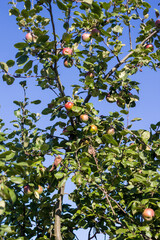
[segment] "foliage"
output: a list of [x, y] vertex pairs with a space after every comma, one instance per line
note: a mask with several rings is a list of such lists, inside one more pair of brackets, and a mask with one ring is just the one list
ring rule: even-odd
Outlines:
[[[159, 133], [160, 122], [152, 124], [149, 131], [142, 129], [134, 130], [131, 124], [125, 127], [124, 120], [131, 107], [135, 107], [138, 100], [139, 83], [134, 80], [133, 75], [142, 68], [149, 67], [154, 70], [158, 69], [160, 60], [159, 29], [155, 27], [155, 21], [149, 16], [151, 7], [146, 1], [138, 0], [120, 0], [103, 2], [88, 0], [77, 1], [67, 0], [41, 0], [35, 1], [25, 0], [10, 1], [10, 14], [16, 17], [17, 25], [25, 34], [30, 32], [34, 35], [32, 40], [23, 40], [13, 46], [18, 50], [15, 59], [0, 63], [3, 81], [10, 85], [19, 80], [24, 92], [24, 101], [14, 101], [17, 108], [14, 112], [16, 119], [12, 121], [13, 129], [9, 132], [1, 119], [0, 146], [0, 165], [1, 169], [0, 182], [0, 218], [1, 224], [0, 231], [1, 239], [15, 239], [19, 240], [32, 239], [53, 239], [57, 240], [66, 239], [76, 239], [76, 230], [81, 228], [89, 230], [87, 239], [93, 239], [100, 233], [110, 237], [110, 239], [160, 239], [160, 188], [159, 181], [160, 147]], [[32, 78], [42, 90], [50, 89], [55, 96], [41, 113], [50, 117], [51, 125], [47, 124], [44, 130], [37, 126], [41, 114], [29, 112], [29, 104], [37, 105], [42, 103], [40, 99], [30, 102], [27, 96], [27, 81]], [[77, 78], [74, 85], [62, 84], [60, 76], [61, 63], [66, 59], [73, 62]], [[101, 101], [113, 102], [119, 106], [120, 112], [112, 112], [106, 116], [100, 114], [90, 101], [93, 97]], [[74, 202], [73, 207], [63, 201], [65, 183], [70, 178], [76, 187], [68, 197]], [[142, 217], [143, 210], [148, 207], [154, 209], [155, 215], [152, 221], [145, 221]], [[48, 156], [53, 158], [59, 155], [63, 158], [58, 166], [52, 160], [52, 165], [45, 167], [45, 161]], [[84, 32], [91, 32], [91, 41], [83, 42], [81, 37]], [[137, 34], [137, 38], [133, 40], [130, 33], [135, 25], [140, 30]], [[74, 50], [72, 55], [64, 56], [61, 50], [66, 47]], [[88, 122], [83, 122], [79, 119], [81, 114], [87, 114], [89, 118]], [[69, 101], [74, 103], [72, 109], [67, 111], [64, 106]], [[70, 87], [70, 97], [65, 94], [65, 87]], [[153, 44], [155, 49], [145, 48], [148, 43]], [[93, 124], [98, 127], [98, 131], [90, 131]], [[42, 194], [37, 191], [39, 185], [43, 187]], [[109, 134], [108, 129], [114, 128], [113, 134]], [[92, 34], [93, 29], [98, 29], [97, 33]], [[158, 10], [156, 10], [157, 18], [159, 15]], [[57, 21], [56, 16], [61, 17]], [[128, 35], [128, 41], [124, 36]], [[137, 118], [131, 121], [141, 120]], [[61, 31], [56, 32], [61, 27]]]

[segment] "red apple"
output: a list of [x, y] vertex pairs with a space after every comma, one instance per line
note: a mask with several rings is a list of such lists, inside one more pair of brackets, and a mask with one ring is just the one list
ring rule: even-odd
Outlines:
[[146, 49], [150, 49], [152, 52], [154, 49], [154, 48], [153, 44], [147, 44], [145, 47]]
[[29, 32], [30, 33], [27, 33], [25, 37], [27, 41], [31, 42], [35, 42], [36, 40], [35, 35], [33, 33]]
[[157, 21], [156, 19], [155, 26], [158, 28], [160, 28], [160, 19], [158, 19]]
[[71, 48], [67, 47], [68, 48], [65, 48], [62, 50], [62, 54], [65, 55], [72, 55], [73, 52]]
[[80, 116], [80, 120], [83, 122], [87, 122], [89, 118], [90, 117], [86, 114], [81, 114]]
[[71, 68], [73, 65], [73, 60], [71, 59], [65, 59], [64, 62], [64, 66], [68, 68]]
[[29, 195], [32, 194], [32, 193], [31, 189], [29, 185], [25, 185], [27, 186], [24, 186], [24, 193]]
[[89, 33], [83, 33], [82, 36], [82, 40], [85, 42], [89, 42], [91, 39], [91, 34]]
[[90, 126], [90, 132], [92, 133], [96, 133], [98, 130], [97, 126], [93, 124]]
[[116, 134], [115, 133], [115, 129], [112, 127], [107, 130], [107, 134], [112, 135]]
[[92, 29], [91, 34], [92, 37], [96, 37], [100, 36], [100, 32], [97, 28], [93, 28], [95, 29]]
[[43, 190], [43, 187], [39, 185], [38, 184], [38, 189], [35, 191], [39, 193], [37, 194], [42, 194]]
[[71, 102], [67, 102], [65, 105], [65, 107], [67, 110], [71, 110], [74, 104]]
[[154, 210], [150, 208], [146, 208], [143, 212], [142, 214], [143, 218], [147, 221], [151, 221], [152, 219], [155, 215], [155, 214]]

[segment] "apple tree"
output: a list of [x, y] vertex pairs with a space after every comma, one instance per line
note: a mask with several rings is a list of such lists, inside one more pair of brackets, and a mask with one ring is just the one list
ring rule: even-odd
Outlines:
[[[160, 64], [160, 26], [159, 11], [155, 10], [155, 20], [150, 16], [151, 5], [146, 1], [140, 0], [112, 0], [104, 1], [82, 0], [15, 0], [10, 2], [10, 14], [16, 18], [17, 25], [24, 35], [23, 40], [14, 45], [17, 51], [15, 58], [6, 62], [0, 62], [2, 81], [9, 85], [19, 82], [24, 96], [23, 100], [16, 99], [14, 113], [16, 118], [11, 121], [13, 126], [10, 131], [1, 118], [0, 147], [0, 239], [6, 240], [11, 239], [23, 240], [30, 239], [53, 239], [57, 240], [68, 239], [78, 239], [76, 235], [79, 228], [87, 230], [86, 239], [97, 239], [100, 235], [114, 240], [131, 239], [139, 240], [160, 239], [160, 146], [159, 133], [160, 122], [151, 124], [150, 130], [140, 129], [134, 129], [133, 122], [140, 119], [134, 119], [124, 125], [131, 108], [136, 107], [136, 103], [139, 99], [139, 82], [134, 80], [134, 74], [149, 67], [153, 71], [158, 71]], [[27, 93], [33, 89], [28, 87], [28, 81], [33, 81], [35, 86], [42, 89], [42, 93], [50, 91], [50, 100], [45, 107], [41, 102], [41, 98], [30, 101]], [[117, 106], [118, 111], [108, 113], [106, 109], [102, 116], [95, 102]], [[69, 181], [73, 181], [74, 187], [67, 197], [74, 204], [70, 204], [64, 198], [65, 186]], [[67, 74], [68, 70], [75, 84], [62, 81], [62, 74]], [[49, 118], [45, 127], [41, 128], [39, 123], [44, 116]], [[41, 113], [36, 112], [36, 106], [41, 106]], [[48, 158], [49, 164], [45, 166]]]

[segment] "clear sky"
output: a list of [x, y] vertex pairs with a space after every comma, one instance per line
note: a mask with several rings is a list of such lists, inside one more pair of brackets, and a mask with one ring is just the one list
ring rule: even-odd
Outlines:
[[[134, 76], [134, 80], [140, 82], [140, 95], [139, 93], [140, 100], [137, 104], [136, 108], [132, 108], [130, 112], [129, 118], [130, 120], [136, 117], [142, 118], [142, 121], [138, 122], [134, 124], [134, 128], [140, 128], [149, 130], [150, 123], [157, 123], [160, 119], [160, 106], [159, 108], [160, 100], [160, 68], [156, 72], [147, 68], [143, 68], [143, 72], [139, 72]], [[9, 7], [6, 0], [2, 0], [0, 6], [1, 4], [0, 25], [1, 34], [0, 45], [0, 61], [4, 62], [10, 59], [14, 59], [16, 52], [16, 50], [13, 45], [18, 42], [22, 42], [25, 37], [25, 33], [21, 32], [16, 24], [15, 17], [8, 15]], [[9, 123], [11, 120], [15, 119], [13, 111], [17, 108], [13, 103], [14, 100], [21, 101], [23, 98], [23, 93], [21, 88], [16, 80], [13, 85], [9, 86], [0, 78], [0, 116], [6, 123], [6, 127], [10, 126]], [[48, 90], [42, 91], [39, 87], [35, 87], [35, 82], [30, 78], [27, 92], [32, 101], [37, 99], [41, 99], [45, 108], [49, 102], [55, 97], [52, 92]], [[73, 84], [76, 80], [75, 68], [67, 69], [62, 66], [60, 73], [62, 82], [66, 87], [65, 91], [68, 95], [70, 92], [69, 83]], [[99, 109], [101, 114], [105, 115], [112, 111], [117, 111], [121, 110], [114, 104], [116, 103], [110, 104], [105, 101], [97, 102], [97, 99], [92, 99], [97, 109]], [[156, 17], [154, 11], [154, 7], [160, 11], [160, 7], [157, 0], [148, 0], [147, 2], [151, 4], [153, 9], [151, 17], [156, 20]], [[86, 233], [84, 231], [79, 234], [79, 239], [87, 239]], [[47, 117], [43, 116], [41, 121], [42, 127], [46, 126]], [[66, 188], [66, 192], [69, 192], [72, 187], [68, 184]], [[36, 106], [36, 111], [41, 112], [40, 106]], [[102, 240], [103, 238], [101, 235], [97, 240]]]

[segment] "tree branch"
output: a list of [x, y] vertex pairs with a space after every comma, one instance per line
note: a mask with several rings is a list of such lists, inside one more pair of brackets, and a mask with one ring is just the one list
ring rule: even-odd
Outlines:
[[[134, 53], [134, 50], [131, 51], [120, 61], [104, 76], [104, 80], [107, 80], [120, 66], [125, 63], [128, 58]], [[138, 46], [143, 46], [145, 42], [149, 40], [153, 35], [160, 31], [160, 30], [156, 30], [153, 32], [147, 37], [139, 44], [136, 45]], [[90, 99], [92, 95], [89, 93], [91, 92], [89, 92], [84, 101], [84, 104], [88, 102]]]
[[[118, 63], [105, 75], [104, 80], [108, 79], [124, 62], [125, 64], [125, 62], [134, 52], [134, 50], [131, 51]], [[139, 44], [136, 46], [143, 46], [146, 41], [150, 39], [153, 35], [157, 33], [159, 30], [156, 30], [153, 32]]]
[[63, 198], [65, 185], [64, 184], [61, 188], [60, 186], [59, 193], [59, 198], [57, 200], [55, 207], [55, 216], [54, 231], [55, 240], [62, 240], [61, 229], [61, 220], [62, 204]]

